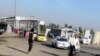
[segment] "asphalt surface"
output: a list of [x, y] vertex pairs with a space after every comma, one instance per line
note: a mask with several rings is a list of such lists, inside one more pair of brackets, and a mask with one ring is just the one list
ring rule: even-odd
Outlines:
[[[9, 37], [5, 36], [7, 37], [0, 37], [0, 41], [1, 39], [2, 41], [1, 40], [0, 43], [2, 43], [0, 46], [0, 54], [2, 54], [2, 56], [5, 56], [3, 55], [8, 56], [68, 56], [68, 50], [63, 49], [55, 48], [52, 47], [49, 41], [47, 43], [39, 42], [35, 41], [33, 47], [32, 51], [28, 54], [27, 55], [28, 45], [28, 38], [19, 38], [15, 36]], [[93, 56], [93, 55], [88, 53], [82, 52], [81, 51], [80, 56]], [[6, 42], [1, 42], [4, 41]]]

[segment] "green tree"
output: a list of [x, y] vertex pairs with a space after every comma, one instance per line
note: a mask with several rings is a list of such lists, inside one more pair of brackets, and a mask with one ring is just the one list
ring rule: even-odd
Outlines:
[[93, 34], [94, 34], [94, 30], [92, 28], [90, 33]]
[[75, 30], [76, 31], [77, 31], [76, 27]]
[[79, 27], [79, 32], [82, 33], [83, 32], [82, 27]]
[[67, 25], [66, 23], [64, 27], [67, 28], [68, 27], [68, 23]]
[[68, 26], [68, 28], [72, 28], [72, 26]]
[[56, 28], [59, 28], [59, 25], [56, 25]]
[[59, 28], [60, 26], [56, 24], [52, 23], [50, 23], [48, 27], [49, 28], [54, 29], [55, 28]]

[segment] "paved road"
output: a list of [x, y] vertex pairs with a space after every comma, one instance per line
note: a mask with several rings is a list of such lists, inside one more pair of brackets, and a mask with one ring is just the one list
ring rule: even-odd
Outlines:
[[[32, 50], [28, 55], [27, 52], [28, 47], [28, 43], [27, 39], [29, 38], [19, 38], [15, 36], [8, 36], [12, 34], [6, 34], [8, 35], [0, 36], [0, 56], [68, 56], [67, 52], [68, 54], [68, 50], [54, 48], [51, 46], [49, 42], [48, 43], [34, 42], [34, 45]], [[82, 52], [81, 51], [80, 56], [94, 56], [88, 53]]]
[[80, 46], [85, 47], [95, 49], [100, 50], [100, 45], [88, 44], [90, 45], [82, 45]]
[[86, 46], [81, 46], [81, 50], [87, 52], [91, 54], [98, 55], [100, 56], [100, 49], [96, 48], [94, 48]]

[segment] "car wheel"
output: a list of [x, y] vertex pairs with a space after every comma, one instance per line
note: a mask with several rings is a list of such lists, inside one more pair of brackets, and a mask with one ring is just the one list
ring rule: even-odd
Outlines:
[[52, 43], [52, 45], [55, 49], [57, 47], [55, 43]]
[[52, 41], [52, 47], [54, 47], [54, 43]]
[[55, 48], [57, 48], [57, 44], [55, 42]]

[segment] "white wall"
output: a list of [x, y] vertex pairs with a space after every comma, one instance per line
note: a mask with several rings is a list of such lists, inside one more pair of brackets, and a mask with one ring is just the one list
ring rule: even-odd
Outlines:
[[100, 45], [100, 32], [95, 32], [93, 40], [93, 44], [95, 44]]
[[84, 37], [85, 37], [89, 38], [91, 30], [90, 29], [86, 29]]

